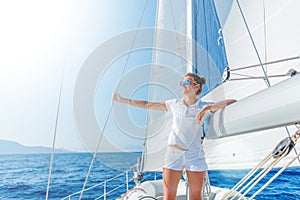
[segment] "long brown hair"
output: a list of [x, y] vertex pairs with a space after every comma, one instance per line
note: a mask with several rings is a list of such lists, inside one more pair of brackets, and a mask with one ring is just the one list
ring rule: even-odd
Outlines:
[[184, 75], [186, 76], [183, 77], [187, 77], [188, 76], [192, 78], [196, 83], [200, 84], [200, 88], [199, 89], [196, 93], [196, 95], [197, 95], [201, 94], [202, 90], [202, 84], [203, 86], [206, 82], [206, 79], [204, 77], [200, 76], [196, 73], [192, 73], [190, 72]]

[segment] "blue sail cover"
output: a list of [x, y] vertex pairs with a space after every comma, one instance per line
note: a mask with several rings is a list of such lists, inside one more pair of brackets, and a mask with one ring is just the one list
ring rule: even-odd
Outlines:
[[203, 89], [203, 94], [207, 93], [219, 85], [222, 81], [222, 75], [224, 70], [228, 64], [227, 61], [224, 44], [223, 42], [221, 28], [218, 16], [215, 7], [214, 0], [198, 0], [194, 5], [193, 12], [195, 29], [193, 34], [193, 38], [197, 43], [195, 55], [195, 66], [194, 71], [198, 73], [206, 78], [206, 84]]

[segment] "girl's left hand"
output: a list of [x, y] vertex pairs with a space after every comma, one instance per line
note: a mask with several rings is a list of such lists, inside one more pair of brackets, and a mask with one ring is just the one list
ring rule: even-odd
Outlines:
[[207, 106], [205, 107], [199, 111], [196, 115], [196, 122], [199, 126], [200, 124], [200, 123], [203, 119], [207, 111], [209, 111], [209, 108], [211, 107]]

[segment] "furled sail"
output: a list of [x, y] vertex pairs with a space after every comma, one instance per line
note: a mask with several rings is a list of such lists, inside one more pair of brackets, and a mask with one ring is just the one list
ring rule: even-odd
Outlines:
[[[193, 40], [197, 43], [196, 48], [193, 49], [195, 57], [194, 62], [195, 72], [206, 78], [207, 82], [204, 86], [203, 95], [210, 91], [222, 83], [222, 77], [224, 70], [227, 66], [227, 61], [223, 39], [222, 30], [220, 25], [219, 18], [216, 11], [215, 5], [213, 0], [201, 0], [199, 1], [191, 1], [195, 3], [192, 5], [193, 25], [192, 29], [193, 33]], [[203, 47], [204, 51], [201, 51]]]

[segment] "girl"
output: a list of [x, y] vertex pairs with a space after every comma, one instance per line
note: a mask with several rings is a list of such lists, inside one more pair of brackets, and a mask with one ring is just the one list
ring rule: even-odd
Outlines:
[[168, 140], [168, 147], [165, 157], [165, 161], [163, 169], [163, 175], [164, 197], [165, 200], [175, 200], [176, 198], [177, 187], [184, 168], [185, 168], [189, 184], [189, 200], [198, 200], [202, 199], [201, 196], [203, 181], [207, 170], [207, 166], [201, 144], [201, 138], [203, 134], [203, 130], [199, 126], [208, 111], [212, 113], [236, 101], [232, 99], [221, 101], [216, 103], [204, 102], [197, 98], [202, 92], [202, 85], [205, 84], [205, 78], [195, 73], [188, 73], [184, 76], [184, 80], [179, 83], [182, 88], [183, 99], [173, 99], [162, 102], [151, 102], [140, 100], [135, 100], [123, 98], [117, 93], [113, 94], [113, 100], [132, 106], [147, 109], [166, 111], [170, 111], [173, 117], [173, 121], [171, 131]]

